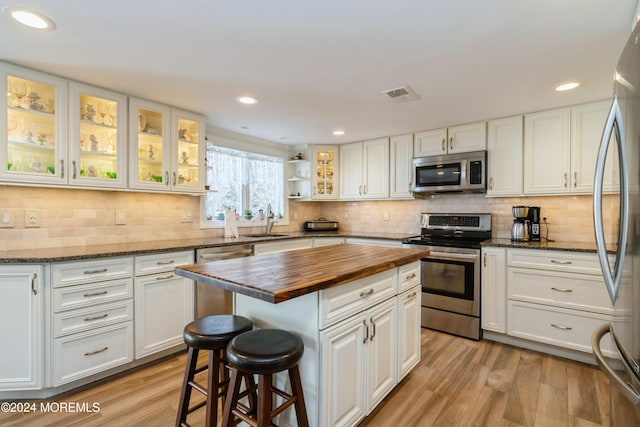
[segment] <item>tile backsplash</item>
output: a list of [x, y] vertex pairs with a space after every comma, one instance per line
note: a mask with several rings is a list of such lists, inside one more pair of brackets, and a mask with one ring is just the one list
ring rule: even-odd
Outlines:
[[[13, 217], [14, 228], [0, 228], [0, 250], [93, 245], [107, 243], [183, 239], [222, 236], [222, 229], [200, 229], [199, 222], [200, 198], [195, 196], [150, 193], [5, 186], [0, 186], [0, 211], [8, 211]], [[492, 212], [492, 234], [494, 238], [509, 238], [513, 218], [511, 212], [511, 205], [541, 206], [541, 216], [548, 218], [548, 237], [558, 241], [593, 242], [592, 196], [570, 196], [487, 198], [483, 195], [438, 195], [430, 198], [410, 200], [324, 202], [290, 202], [289, 207], [289, 225], [276, 225], [277, 231], [301, 231], [304, 221], [321, 217], [339, 221], [341, 230], [352, 232], [371, 232], [419, 234], [419, 216], [421, 212], [452, 212], [459, 213]], [[606, 239], [613, 243], [616, 239], [618, 199], [613, 196], [605, 196], [603, 205]], [[40, 228], [25, 228], [24, 212], [34, 208], [40, 213]], [[115, 225], [116, 210], [124, 210], [126, 214], [126, 225]], [[184, 214], [192, 214], [193, 222], [181, 222]], [[242, 234], [256, 230], [240, 229]], [[543, 224], [542, 235], [546, 235], [547, 229]]]

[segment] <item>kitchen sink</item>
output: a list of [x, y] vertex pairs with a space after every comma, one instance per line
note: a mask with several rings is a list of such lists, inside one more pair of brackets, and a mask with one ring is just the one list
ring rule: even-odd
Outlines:
[[259, 238], [278, 237], [282, 237], [289, 236], [289, 234], [284, 234], [272, 233], [268, 235], [266, 233], [262, 233], [260, 234], [250, 234], [242, 236], [241, 237]]

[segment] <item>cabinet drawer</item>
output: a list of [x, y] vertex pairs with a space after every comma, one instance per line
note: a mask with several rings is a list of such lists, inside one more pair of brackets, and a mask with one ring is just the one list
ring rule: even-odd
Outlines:
[[53, 358], [53, 375], [54, 387], [66, 383], [106, 370], [133, 360], [133, 322], [127, 322], [98, 329], [87, 332], [54, 339]]
[[133, 277], [133, 263], [130, 257], [124, 258], [108, 258], [66, 263], [53, 264], [52, 269], [52, 282], [54, 288], [86, 283], [129, 277]]
[[85, 307], [133, 297], [133, 278], [122, 279], [86, 285], [58, 288], [53, 290], [53, 308], [54, 312], [58, 312], [71, 309]]
[[[563, 251], [529, 250], [525, 249], [511, 249], [507, 251], [507, 265], [510, 267], [519, 267], [540, 269], [597, 275], [601, 276], [602, 273], [598, 257], [595, 253], [583, 253]], [[627, 267], [631, 263], [626, 263]]]
[[[568, 308], [598, 312], [604, 314], [613, 314], [614, 310], [607, 292], [602, 276], [567, 273], [562, 272], [516, 268], [508, 268], [507, 277], [508, 298]], [[616, 308], [616, 314], [621, 315], [630, 313], [629, 307], [622, 307], [622, 302], [631, 302], [630, 287], [628, 280], [623, 279], [619, 302]]]
[[319, 318], [320, 330], [350, 316], [366, 309], [396, 294], [397, 273], [397, 269], [391, 269], [386, 271], [332, 288], [320, 291], [320, 305]]
[[182, 251], [180, 252], [172, 252], [152, 254], [151, 255], [135, 256], [134, 266], [135, 276], [164, 272], [169, 271], [173, 271], [176, 266], [188, 265], [194, 263], [194, 251]]
[[53, 315], [53, 329], [55, 338], [117, 323], [133, 320], [133, 301], [129, 300], [118, 303], [100, 305], [84, 309], [68, 311]]
[[[594, 330], [604, 323], [611, 321], [612, 317], [604, 315], [526, 303], [515, 301], [508, 301], [508, 334], [517, 337], [584, 352], [591, 353], [591, 336]], [[609, 357], [617, 357], [609, 335], [603, 338], [601, 347], [605, 355]]]
[[398, 276], [399, 288], [398, 293], [401, 293], [416, 286], [420, 284], [420, 261], [418, 261], [413, 263], [407, 264], [398, 268]]

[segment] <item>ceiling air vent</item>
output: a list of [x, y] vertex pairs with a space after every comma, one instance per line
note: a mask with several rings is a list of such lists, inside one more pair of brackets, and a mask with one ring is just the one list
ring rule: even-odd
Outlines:
[[388, 96], [396, 102], [405, 102], [415, 100], [420, 97], [408, 86], [399, 87], [381, 92]]

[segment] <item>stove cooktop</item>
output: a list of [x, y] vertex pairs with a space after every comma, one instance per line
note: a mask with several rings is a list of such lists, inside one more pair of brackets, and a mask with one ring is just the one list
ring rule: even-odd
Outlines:
[[403, 243], [407, 244], [441, 246], [471, 248], [480, 248], [480, 243], [491, 238], [491, 214], [487, 213], [474, 214], [428, 213], [421, 214], [421, 235], [410, 238], [404, 240]]

